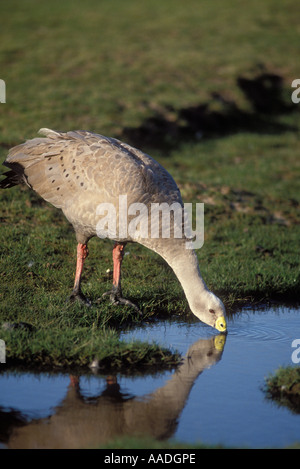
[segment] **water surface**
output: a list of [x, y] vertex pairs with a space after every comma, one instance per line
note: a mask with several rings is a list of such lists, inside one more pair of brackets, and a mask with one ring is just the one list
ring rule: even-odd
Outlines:
[[178, 370], [154, 375], [130, 377], [120, 375], [114, 376], [91, 375], [79, 376], [5, 372], [5, 365], [0, 364], [0, 438], [3, 447], [90, 447], [104, 444], [117, 436], [137, 434], [148, 435], [160, 439], [170, 438], [189, 443], [199, 442], [239, 447], [283, 447], [300, 440], [300, 416], [266, 398], [262, 390], [265, 377], [280, 366], [292, 365], [292, 340], [300, 338], [299, 309], [282, 307], [264, 310], [245, 310], [227, 321], [229, 331], [226, 337], [201, 323], [160, 322], [123, 334], [127, 341], [133, 338], [156, 342], [180, 352], [185, 358]]

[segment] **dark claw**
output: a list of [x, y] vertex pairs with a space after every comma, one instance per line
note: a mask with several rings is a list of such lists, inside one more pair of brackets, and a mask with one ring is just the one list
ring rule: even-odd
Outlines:
[[68, 300], [72, 302], [77, 301], [78, 301], [82, 304], [89, 307], [91, 306], [91, 301], [82, 294], [84, 293], [80, 292], [73, 291]]
[[142, 314], [141, 310], [135, 304], [129, 300], [122, 297], [120, 293], [113, 289], [113, 290], [103, 293], [101, 298], [102, 298], [109, 295], [110, 299], [112, 305], [124, 304], [129, 306], [131, 307], [140, 314]]

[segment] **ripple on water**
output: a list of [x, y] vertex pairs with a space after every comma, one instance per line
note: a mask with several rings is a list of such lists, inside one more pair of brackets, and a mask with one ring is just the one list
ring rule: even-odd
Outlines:
[[296, 335], [299, 330], [299, 323], [298, 325], [299, 314], [292, 310], [289, 315], [289, 311], [285, 310], [281, 312], [272, 310], [264, 311], [255, 311], [243, 311], [242, 313], [238, 313], [230, 321], [228, 327], [228, 334], [232, 336], [237, 336], [241, 338], [246, 338], [252, 341], [274, 341], [283, 342], [291, 340], [293, 331]]

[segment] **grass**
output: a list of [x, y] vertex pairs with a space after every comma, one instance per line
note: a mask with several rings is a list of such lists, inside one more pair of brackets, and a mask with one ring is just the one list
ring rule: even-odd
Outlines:
[[295, 413], [300, 414], [300, 367], [286, 366], [288, 367], [281, 367], [273, 374], [267, 377], [266, 382], [266, 388], [265, 390], [268, 397], [273, 399], [277, 402], [279, 406], [286, 406]]
[[[206, 449], [227, 449], [221, 445], [206, 445], [201, 443], [191, 444], [182, 443], [177, 441], [170, 440], [166, 441], [162, 441], [156, 440], [150, 437], [124, 437], [122, 438], [116, 439], [111, 442], [107, 445], [101, 448], [106, 450], [113, 449], [118, 449], [155, 450], [161, 450], [161, 457], [164, 458], [164, 454], [165, 454], [162, 450], [173, 450], [172, 454], [174, 455], [174, 450], [178, 450], [182, 449], [189, 450], [193, 449], [197, 450]], [[144, 452], [143, 457], [146, 460], [151, 462], [159, 460], [159, 454], [145, 453]], [[176, 462], [179, 462], [179, 458], [181, 455], [180, 451], [177, 457]], [[170, 462], [170, 457], [166, 456], [166, 461]], [[193, 458], [190, 460], [193, 461]], [[109, 454], [107, 451], [107, 455]]]
[[73, 327], [72, 330], [48, 328], [31, 331], [18, 330], [13, 333], [9, 331], [2, 335], [7, 345], [7, 351], [10, 366], [20, 366], [33, 367], [37, 369], [58, 369], [62, 368], [71, 370], [85, 368], [93, 363], [99, 371], [106, 372], [110, 370], [128, 372], [150, 372], [154, 369], [170, 369], [178, 365], [180, 358], [176, 353], [172, 353], [156, 344], [150, 344], [137, 341], [127, 342], [120, 340], [117, 332], [111, 329], [102, 329], [100, 333], [95, 329], [91, 332], [89, 327]]
[[[207, 449], [214, 450], [237, 449], [237, 448], [228, 447], [221, 444], [215, 445], [210, 445], [199, 442], [192, 444], [172, 440], [160, 441], [150, 438], [126, 437], [113, 440], [107, 445], [99, 449], [106, 450], [107, 457], [111, 457], [111, 453], [107, 450], [116, 449], [156, 450], [155, 454], [144, 452], [143, 457], [148, 461], [152, 462], [154, 457], [156, 462], [160, 453], [163, 459], [166, 453], [166, 461], [170, 461], [169, 453], [170, 449], [174, 458], [175, 450], [183, 449], [188, 450], [190, 454], [196, 454], [196, 458], [200, 456], [199, 450]], [[294, 444], [285, 448], [287, 449], [300, 449], [300, 442], [295, 442]], [[246, 447], [238, 449], [250, 449]], [[196, 453], [190, 453], [194, 449]], [[179, 451], [179, 456], [183, 453]], [[273, 448], [265, 448], [269, 450]], [[160, 450], [158, 454], [156, 452]]]
[[[99, 2], [95, 0], [42, 3], [35, 0], [23, 2], [12, 0], [1, 9], [0, 78], [6, 81], [7, 103], [0, 105], [0, 160], [4, 161], [8, 148], [36, 135], [41, 126], [63, 130], [82, 128], [121, 138], [149, 152], [169, 170], [181, 188], [184, 201], [205, 202], [205, 244], [198, 253], [202, 274], [209, 286], [222, 297], [230, 312], [237, 304], [268, 300], [293, 301], [299, 298], [300, 286], [298, 243], [300, 233], [299, 214], [299, 106], [291, 103], [291, 82], [298, 77], [299, 27], [297, 21], [298, 4], [295, 0], [263, 2], [256, 0], [246, 7], [237, 0], [211, 2], [191, 0], [187, 4], [178, 1], [124, 2], [117, 0]], [[75, 235], [61, 213], [41, 200], [33, 193], [18, 187], [1, 193], [0, 260], [0, 322], [28, 322], [34, 327], [33, 331], [20, 330], [0, 331], [7, 344], [8, 359], [63, 367], [71, 363], [86, 365], [97, 353], [105, 365], [114, 367], [161, 362], [173, 367], [177, 359], [158, 347], [147, 349], [150, 345], [129, 346], [118, 341], [118, 333], [123, 328], [162, 316], [186, 316], [188, 309], [181, 288], [168, 266], [153, 253], [137, 245], [129, 246], [123, 265], [123, 291], [143, 309], [143, 317], [139, 318], [127, 308], [113, 307], [106, 302], [95, 302], [111, 285], [111, 243], [92, 239], [83, 280], [83, 291], [95, 304], [89, 310], [65, 302], [72, 288], [75, 264]]]

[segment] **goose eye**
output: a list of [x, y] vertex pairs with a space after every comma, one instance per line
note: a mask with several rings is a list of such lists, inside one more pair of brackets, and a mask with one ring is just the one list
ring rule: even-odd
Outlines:
[[215, 310], [213, 309], [209, 309], [209, 312], [213, 314], [215, 314]]

